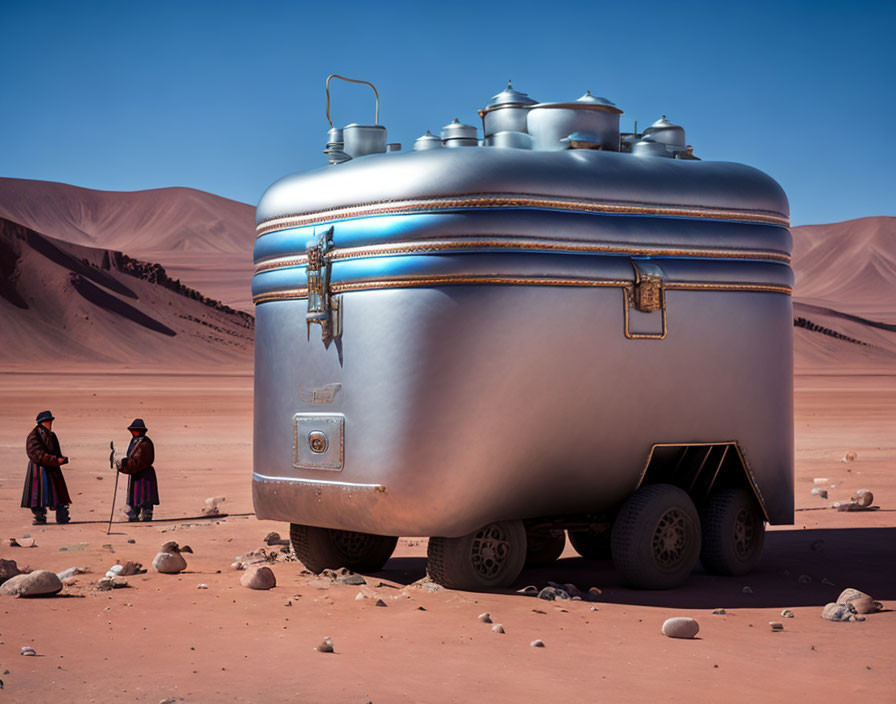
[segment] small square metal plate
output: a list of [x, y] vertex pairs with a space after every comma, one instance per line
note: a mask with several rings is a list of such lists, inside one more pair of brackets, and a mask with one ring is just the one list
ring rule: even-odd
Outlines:
[[335, 471], [342, 471], [344, 464], [344, 431], [345, 419], [343, 414], [321, 414], [299, 413], [294, 416], [295, 428], [294, 467], [302, 469], [313, 469]]

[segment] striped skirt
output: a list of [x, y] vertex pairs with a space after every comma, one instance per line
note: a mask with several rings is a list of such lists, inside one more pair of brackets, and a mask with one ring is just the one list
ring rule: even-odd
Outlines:
[[58, 468], [46, 468], [35, 465], [29, 461], [24, 486], [21, 507], [26, 508], [47, 508], [54, 510], [59, 506], [71, 504], [71, 499], [66, 484], [61, 472]]
[[157, 479], [154, 467], [148, 467], [135, 475], [130, 475], [128, 484], [127, 495], [127, 503], [129, 506], [136, 507], [148, 505], [160, 505]]

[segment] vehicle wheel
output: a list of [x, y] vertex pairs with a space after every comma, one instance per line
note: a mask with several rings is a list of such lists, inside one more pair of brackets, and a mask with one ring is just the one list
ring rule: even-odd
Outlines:
[[581, 557], [592, 560], [606, 560], [611, 558], [611, 532], [608, 530], [600, 533], [596, 533], [591, 531], [569, 531], [569, 540], [575, 550]]
[[317, 573], [327, 568], [333, 569], [343, 567], [356, 572], [374, 572], [380, 570], [391, 556], [397, 543], [397, 537], [315, 527], [299, 524], [291, 524], [290, 533], [291, 542], [296, 555], [306, 568]]
[[711, 495], [701, 513], [703, 539], [700, 557], [705, 570], [717, 574], [735, 576], [747, 574], [756, 567], [761, 558], [765, 534], [765, 522], [759, 506], [751, 493], [743, 488], [724, 490]]
[[699, 515], [691, 499], [682, 489], [668, 484], [659, 484], [643, 487], [637, 491], [622, 505], [612, 529], [611, 548], [614, 565], [626, 583], [635, 588], [650, 589], [667, 589], [679, 586], [686, 581], [700, 554], [701, 540]]
[[566, 535], [562, 530], [555, 532], [547, 531], [526, 531], [527, 542], [525, 567], [545, 566], [554, 562], [561, 556], [566, 544]]
[[427, 571], [430, 578], [437, 583], [449, 588], [474, 591], [505, 587], [513, 583], [522, 570], [526, 557], [526, 531], [521, 521], [502, 521], [489, 524], [471, 534], [457, 538], [432, 537], [429, 541]]

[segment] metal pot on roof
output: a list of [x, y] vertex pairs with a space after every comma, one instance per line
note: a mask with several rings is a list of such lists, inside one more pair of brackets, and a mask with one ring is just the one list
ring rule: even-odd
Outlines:
[[509, 80], [506, 89], [492, 97], [485, 108], [478, 112], [483, 119], [484, 132], [486, 137], [504, 131], [525, 133], [527, 129], [527, 116], [530, 106], [537, 104], [537, 100], [530, 98], [527, 94], [514, 90]]
[[646, 136], [632, 145], [632, 155], [639, 157], [672, 157], [673, 155], [667, 150], [666, 145], [656, 141], [650, 136]]
[[567, 136], [577, 132], [588, 133], [599, 137], [601, 149], [619, 151], [619, 117], [623, 112], [609, 100], [593, 95], [589, 91], [575, 102], [540, 103], [530, 108], [527, 117], [527, 132], [534, 137], [534, 148], [538, 150], [562, 150], [568, 147], [562, 140]]
[[385, 126], [380, 125], [362, 125], [351, 123], [342, 129], [344, 142], [343, 151], [353, 158], [373, 154], [386, 153], [387, 133]]
[[451, 148], [455, 147], [474, 146], [478, 146], [477, 131], [476, 127], [461, 123], [457, 117], [451, 123], [443, 127], [441, 131], [441, 139], [443, 146]]
[[685, 130], [680, 126], [670, 122], [666, 119], [666, 115], [663, 116], [644, 131], [644, 137], [648, 136], [653, 140], [660, 143], [678, 147], [687, 147], [686, 143]]
[[441, 148], [442, 144], [441, 139], [427, 130], [425, 134], [417, 138], [414, 143], [413, 148], [414, 151], [420, 151]]
[[517, 131], [511, 131], [499, 131], [487, 137], [485, 142], [487, 146], [520, 149], [527, 149], [531, 150], [533, 147], [533, 141], [531, 136], [526, 133]]

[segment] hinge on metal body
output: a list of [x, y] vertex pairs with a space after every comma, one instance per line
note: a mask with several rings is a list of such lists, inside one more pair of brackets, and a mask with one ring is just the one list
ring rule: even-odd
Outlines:
[[[652, 262], [641, 260], [631, 260], [635, 271], [635, 281], [624, 289], [624, 331], [627, 339], [665, 339], [667, 332], [666, 303], [663, 273], [659, 266]], [[630, 310], [645, 314], [660, 312], [660, 323], [659, 330], [654, 329], [650, 331], [633, 331]]]
[[331, 227], [310, 243], [306, 252], [307, 256], [306, 274], [307, 278], [308, 302], [306, 317], [307, 340], [310, 339], [310, 327], [312, 323], [321, 325], [321, 335], [324, 345], [328, 346], [331, 340], [341, 337], [342, 330], [341, 307], [341, 297], [331, 295], [330, 290], [331, 263], [328, 254], [334, 246], [333, 236], [334, 228]]

